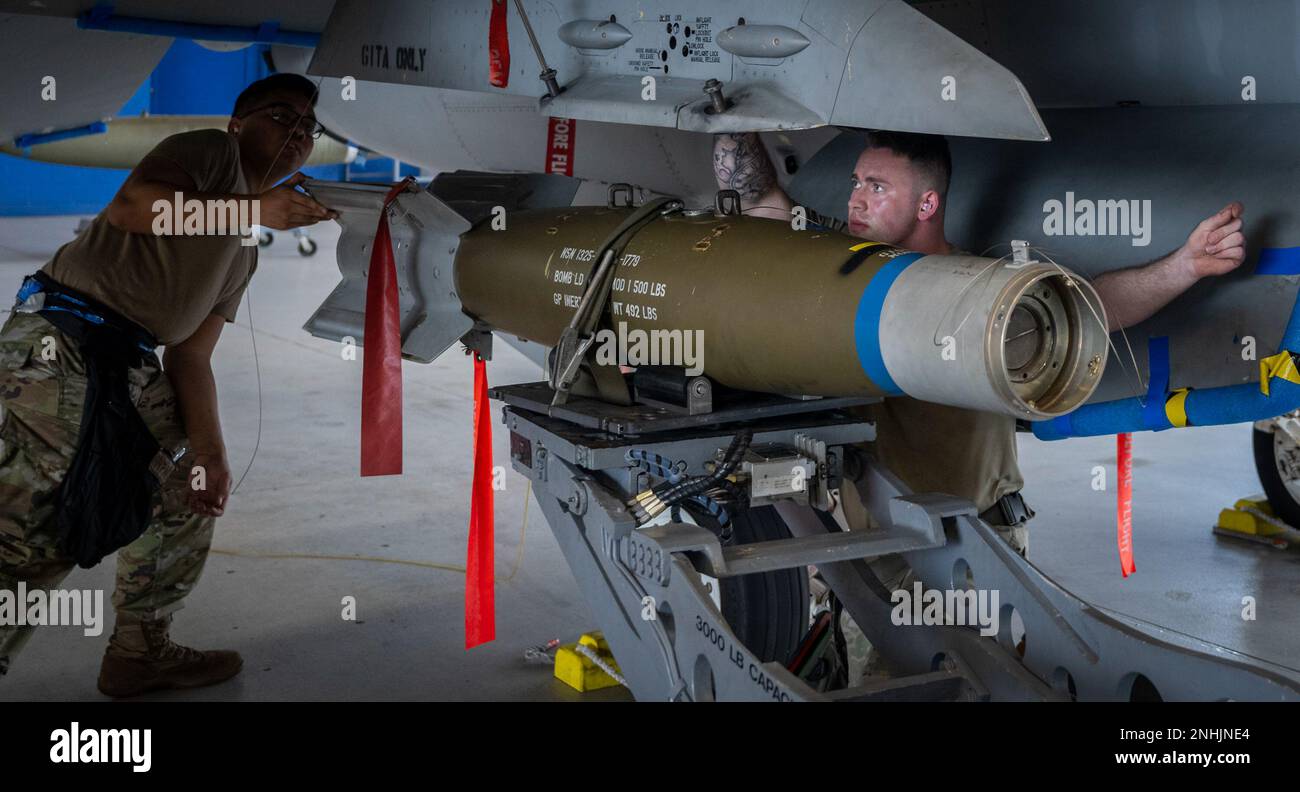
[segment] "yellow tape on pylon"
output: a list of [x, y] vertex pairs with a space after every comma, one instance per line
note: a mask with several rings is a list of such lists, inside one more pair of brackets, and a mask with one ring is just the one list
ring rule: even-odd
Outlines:
[[1186, 427], [1188, 423], [1185, 404], [1190, 388], [1181, 388], [1175, 390], [1168, 398], [1165, 405], [1166, 416], [1173, 427]]
[[1260, 390], [1266, 396], [1270, 395], [1269, 388], [1269, 380], [1275, 377], [1300, 385], [1300, 371], [1297, 370], [1293, 356], [1289, 351], [1284, 350], [1274, 355], [1269, 356], [1260, 360]]

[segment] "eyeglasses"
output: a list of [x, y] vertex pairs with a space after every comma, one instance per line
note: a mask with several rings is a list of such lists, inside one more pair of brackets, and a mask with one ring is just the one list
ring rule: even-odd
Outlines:
[[[241, 118], [246, 117], [262, 110], [269, 109], [269, 114], [272, 119], [283, 126], [291, 128], [303, 128], [314, 139], [319, 139], [325, 130], [324, 126], [314, 118], [301, 115], [292, 110], [289, 106], [281, 103], [276, 103], [255, 108], [243, 114]], [[310, 120], [311, 127], [298, 127], [305, 120]]]

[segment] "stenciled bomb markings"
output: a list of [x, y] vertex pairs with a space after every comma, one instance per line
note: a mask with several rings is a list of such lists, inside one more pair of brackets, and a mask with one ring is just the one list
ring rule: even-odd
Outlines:
[[[630, 295], [636, 302], [611, 298], [610, 307], [612, 316], [657, 321], [659, 316], [657, 307], [644, 301], [661, 299], [667, 296], [667, 283], [620, 275], [613, 278], [611, 289], [614, 294]], [[595, 249], [564, 247], [559, 256], [560, 264], [546, 275], [550, 283], [556, 286], [573, 286], [577, 292], [554, 291], [552, 297], [554, 305], [577, 309], [586, 280], [586, 270], [558, 269], [566, 262], [589, 265], [594, 261], [596, 253]], [[619, 268], [634, 269], [639, 265], [641, 258], [639, 254], [623, 254], [618, 263]]]
[[[626, 321], [618, 321], [615, 329], [603, 329], [596, 334], [596, 359], [601, 364], [633, 367], [667, 365], [684, 367], [688, 375], [695, 376], [703, 372], [703, 330], [629, 328]], [[650, 302], [666, 298], [668, 291], [667, 283], [628, 275], [619, 275], [612, 278], [610, 312], [613, 317], [651, 321], [659, 321], [658, 307]], [[570, 287], [576, 291], [553, 291], [552, 304], [569, 309], [577, 309], [587, 282], [586, 270], [557, 269], [547, 269], [546, 278], [555, 287]], [[560, 261], [591, 266], [596, 257], [596, 249], [564, 247], [558, 257]], [[620, 269], [633, 270], [642, 262], [639, 254], [625, 253], [617, 263]], [[613, 299], [613, 295], [622, 295], [626, 299]], [[637, 301], [628, 301], [627, 296]]]

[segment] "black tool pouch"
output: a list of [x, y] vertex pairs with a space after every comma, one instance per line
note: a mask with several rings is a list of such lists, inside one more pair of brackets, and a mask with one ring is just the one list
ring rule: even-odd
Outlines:
[[60, 549], [84, 568], [92, 567], [106, 556], [137, 539], [145, 530], [151, 517], [153, 497], [161, 485], [149, 467], [161, 448], [131, 401], [126, 371], [141, 364], [141, 352], [115, 330], [89, 324], [68, 315], [50, 314], [47, 318], [78, 340], [87, 369], [87, 387], [76, 453], [56, 494], [56, 525]]

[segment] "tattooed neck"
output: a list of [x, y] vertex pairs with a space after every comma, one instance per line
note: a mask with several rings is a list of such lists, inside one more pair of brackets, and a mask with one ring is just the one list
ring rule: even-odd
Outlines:
[[714, 170], [720, 188], [737, 190], [743, 201], [754, 201], [776, 186], [777, 178], [775, 170], [757, 134], [753, 133], [716, 135], [714, 147]]

